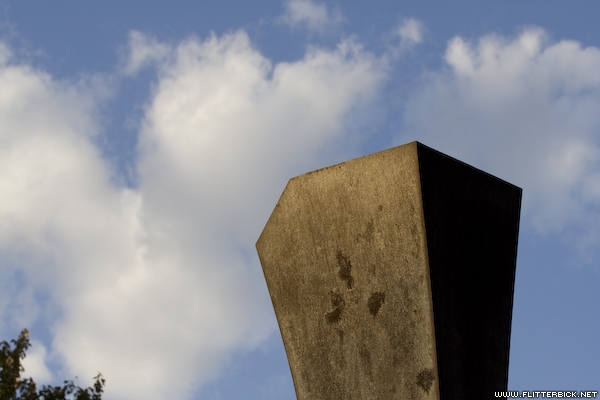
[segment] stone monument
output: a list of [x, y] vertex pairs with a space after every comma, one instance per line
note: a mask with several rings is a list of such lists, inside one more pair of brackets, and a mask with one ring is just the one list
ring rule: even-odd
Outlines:
[[417, 142], [407, 144], [302, 175], [289, 181], [256, 245], [283, 339], [298, 400], [353, 400], [434, 399], [481, 400], [494, 398], [494, 391], [507, 391], [509, 346], [521, 194], [521, 189]]

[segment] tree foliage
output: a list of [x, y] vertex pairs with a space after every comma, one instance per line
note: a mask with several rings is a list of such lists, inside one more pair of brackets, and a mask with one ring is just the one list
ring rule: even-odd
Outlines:
[[17, 340], [11, 340], [14, 348], [6, 341], [0, 343], [0, 400], [101, 400], [101, 397], [105, 383], [105, 380], [100, 373], [94, 378], [95, 382], [92, 387], [83, 389], [77, 386], [71, 381], [65, 381], [63, 386], [55, 386], [45, 385], [38, 391], [35, 383], [32, 378], [22, 379], [20, 376], [24, 369], [20, 361], [26, 357], [25, 351], [30, 347], [29, 336], [27, 329], [23, 329]]

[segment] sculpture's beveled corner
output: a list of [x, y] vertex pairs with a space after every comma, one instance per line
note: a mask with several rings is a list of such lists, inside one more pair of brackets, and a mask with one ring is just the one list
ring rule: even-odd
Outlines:
[[[488, 189], [478, 189], [479, 185], [489, 185], [488, 180], [508, 184], [413, 141], [408, 144], [312, 172], [290, 180], [257, 243], [257, 248], [285, 345], [298, 399], [445, 399], [472, 392], [454, 389], [448, 378], [461, 380], [473, 377], [472, 353], [461, 348], [473, 336], [485, 331], [492, 318], [485, 319], [485, 325], [469, 322], [467, 315], [456, 310], [475, 301], [492, 302], [495, 313], [511, 308], [516, 236], [503, 242], [512, 247], [512, 273], [491, 273], [503, 281], [495, 296], [503, 298], [494, 303], [479, 289], [474, 296], [455, 294], [452, 288], [465, 291], [467, 286], [459, 281], [468, 275], [481, 280], [472, 264], [486, 261], [481, 257], [470, 257], [471, 245], [487, 245], [486, 239], [478, 240], [478, 234], [487, 232], [486, 213], [498, 211], [493, 206], [461, 206], [462, 195], [486, 202]], [[473, 214], [480, 220], [465, 223], [455, 232], [446, 223], [457, 223], [455, 218], [444, 218], [446, 213], [456, 213], [462, 218], [470, 218], [469, 209], [479, 210], [486, 215]], [[507, 340], [501, 341], [499, 349], [487, 351], [495, 366], [508, 363]], [[509, 310], [507, 331], [504, 315], [491, 324], [503, 334], [510, 333], [510, 314]], [[463, 246], [460, 238], [447, 238], [456, 234], [468, 236], [471, 242]], [[466, 361], [439, 360], [443, 357], [464, 357]], [[462, 182], [460, 176], [466, 173], [462, 168], [468, 168], [468, 183]], [[490, 346], [483, 344], [474, 348], [485, 353]], [[484, 192], [483, 198], [469, 194], [472, 190]], [[466, 234], [471, 229], [476, 230], [475, 238]], [[445, 196], [452, 200], [441, 206]], [[485, 248], [474, 253], [487, 254]], [[445, 371], [457, 367], [459, 372]]]

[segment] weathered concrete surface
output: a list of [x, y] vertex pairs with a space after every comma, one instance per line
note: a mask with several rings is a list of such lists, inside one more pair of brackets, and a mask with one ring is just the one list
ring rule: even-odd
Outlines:
[[[338, 399], [492, 399], [494, 391], [505, 390], [506, 385], [520, 190], [513, 186], [417, 143], [405, 145], [309, 173], [290, 180], [257, 243], [257, 248], [285, 345], [298, 400]], [[496, 233], [505, 236], [499, 242]]]

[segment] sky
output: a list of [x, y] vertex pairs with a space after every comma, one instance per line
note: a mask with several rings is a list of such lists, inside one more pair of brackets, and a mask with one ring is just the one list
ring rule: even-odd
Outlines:
[[87, 387], [99, 371], [106, 379], [106, 400], [172, 400], [296, 399], [287, 360], [254, 245], [289, 178], [320, 168], [416, 140], [523, 188], [510, 353], [509, 390], [600, 390], [600, 375], [600, 77], [600, 3], [594, 0], [529, 2], [431, 1], [169, 1], [0, 1], [0, 7], [0, 341], [17, 337], [22, 328], [29, 328], [32, 345], [25, 360], [25, 374], [40, 384], [60, 384], [67, 378]]

